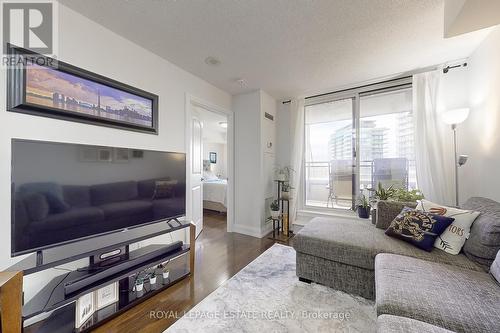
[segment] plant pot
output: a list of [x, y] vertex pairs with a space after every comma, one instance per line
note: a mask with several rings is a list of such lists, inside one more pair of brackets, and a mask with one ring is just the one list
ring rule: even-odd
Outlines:
[[375, 225], [376, 225], [377, 210], [372, 208], [371, 213], [370, 212], [372, 219], [372, 224]]
[[290, 198], [290, 192], [282, 192], [281, 195], [282, 198], [286, 200], [289, 200]]
[[277, 219], [280, 217], [280, 213], [279, 209], [278, 211], [271, 210], [271, 216], [273, 219]]
[[369, 217], [370, 208], [368, 207], [358, 206], [357, 208], [357, 212], [359, 217], [364, 219], [368, 219]]
[[162, 275], [164, 280], [165, 280], [169, 278], [169, 271], [163, 271]]
[[141, 281], [141, 283], [136, 283], [135, 286], [135, 291], [138, 292], [142, 292], [143, 290], [144, 285]]
[[152, 285], [156, 284], [157, 280], [157, 277], [155, 276], [151, 277], [150, 276], [149, 281], [150, 285]]

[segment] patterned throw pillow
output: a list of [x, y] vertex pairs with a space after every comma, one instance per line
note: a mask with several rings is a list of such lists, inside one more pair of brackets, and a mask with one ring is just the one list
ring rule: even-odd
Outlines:
[[436, 239], [454, 220], [453, 218], [446, 217], [420, 211], [412, 208], [404, 207], [400, 214], [394, 219], [385, 233], [390, 236], [397, 238], [410, 243], [422, 249], [430, 252]]
[[417, 204], [417, 209], [426, 212], [432, 213], [438, 215], [455, 218], [455, 220], [436, 240], [433, 246], [448, 253], [455, 255], [459, 254], [469, 236], [470, 232], [471, 226], [480, 213], [472, 210], [464, 210], [451, 207], [442, 206], [426, 200], [422, 200]]
[[166, 180], [162, 181], [156, 181], [155, 184], [155, 188], [152, 200], [156, 199], [160, 199], [173, 197], [175, 193], [174, 189], [177, 182], [176, 180]]

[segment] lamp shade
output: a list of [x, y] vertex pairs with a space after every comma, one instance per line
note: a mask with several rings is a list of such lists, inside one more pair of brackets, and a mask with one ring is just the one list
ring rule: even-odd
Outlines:
[[465, 121], [467, 118], [469, 114], [469, 108], [459, 108], [461, 109], [457, 109], [449, 110], [447, 111], [442, 114], [442, 119], [446, 124], [453, 125], [459, 124]]

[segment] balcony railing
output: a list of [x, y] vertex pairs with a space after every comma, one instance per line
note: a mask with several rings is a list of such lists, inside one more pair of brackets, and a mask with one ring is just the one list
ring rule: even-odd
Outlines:
[[[306, 206], [328, 207], [341, 208], [350, 208], [352, 204], [352, 182], [355, 177], [347, 178], [344, 177], [344, 183], [342, 186], [342, 193], [334, 193], [332, 199], [332, 193], [335, 189], [330, 188], [330, 175], [332, 172], [332, 162], [320, 161], [322, 162], [306, 162], [305, 165], [305, 190]], [[360, 190], [374, 188], [376, 184], [372, 184], [373, 161], [361, 161], [359, 168], [359, 182]], [[408, 188], [416, 188], [416, 183], [415, 160], [408, 160]], [[355, 169], [353, 168], [353, 174]]]

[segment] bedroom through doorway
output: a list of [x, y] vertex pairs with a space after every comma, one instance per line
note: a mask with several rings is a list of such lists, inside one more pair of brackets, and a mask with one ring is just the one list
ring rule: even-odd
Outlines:
[[225, 224], [222, 230], [226, 230], [227, 218], [227, 201], [228, 193], [227, 189], [228, 179], [228, 169], [227, 156], [228, 138], [227, 134], [228, 120], [226, 115], [210, 111], [202, 108], [198, 108], [197, 112], [202, 125], [202, 145], [203, 167], [202, 185], [203, 187], [203, 219], [205, 223], [205, 227], [217, 226], [220, 231], [221, 224]]

